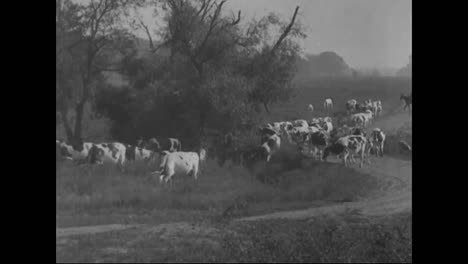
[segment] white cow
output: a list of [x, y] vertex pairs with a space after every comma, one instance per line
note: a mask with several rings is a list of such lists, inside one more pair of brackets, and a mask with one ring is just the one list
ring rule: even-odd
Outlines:
[[331, 98], [326, 98], [323, 104], [324, 109], [325, 111], [329, 111], [333, 110], [333, 102]]
[[200, 166], [201, 162], [205, 160], [206, 155], [206, 151], [202, 148], [199, 152], [175, 152], [163, 151], [163, 155], [160, 166], [160, 170], [152, 172], [152, 174], [161, 174], [159, 178], [161, 184], [163, 181], [166, 183], [171, 180], [174, 176], [186, 176], [192, 174], [195, 180], [197, 179]]

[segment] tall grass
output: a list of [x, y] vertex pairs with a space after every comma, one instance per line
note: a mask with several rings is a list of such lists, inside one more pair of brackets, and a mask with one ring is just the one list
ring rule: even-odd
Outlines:
[[236, 228], [236, 232], [227, 233], [224, 237], [221, 261], [256, 263], [256, 262], [273, 263], [354, 263], [364, 262], [369, 263], [405, 263], [412, 262], [412, 215], [407, 213], [386, 218], [366, 218], [356, 214], [348, 212], [339, 216], [324, 216], [315, 218], [311, 221], [297, 220], [268, 220], [242, 224]]
[[210, 159], [202, 166], [200, 175], [197, 181], [189, 177], [175, 179], [173, 186], [162, 186], [158, 183], [158, 179], [149, 175], [150, 167], [140, 163], [129, 165], [123, 174], [115, 166], [92, 166], [88, 165], [76, 166], [65, 164], [57, 165], [56, 180], [57, 212], [97, 212], [101, 210], [109, 210], [130, 208], [134, 210], [166, 210], [170, 209], [187, 210], [196, 210], [208, 212], [213, 216], [223, 216], [246, 215], [254, 212], [248, 210], [253, 205], [292, 202], [305, 202], [319, 200], [352, 200], [364, 194], [375, 186], [375, 180], [368, 175], [361, 174], [354, 170], [336, 164], [318, 163], [297, 157], [283, 160], [280, 154], [271, 164], [259, 164], [250, 170], [237, 166], [227, 164], [222, 168], [214, 161]]

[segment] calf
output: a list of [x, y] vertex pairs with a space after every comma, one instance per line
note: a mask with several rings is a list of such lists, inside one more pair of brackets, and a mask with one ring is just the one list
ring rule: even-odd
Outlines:
[[184, 176], [192, 174], [195, 180], [197, 179], [200, 166], [201, 162], [205, 160], [206, 155], [206, 151], [202, 148], [199, 152], [175, 152], [163, 151], [163, 155], [160, 166], [160, 170], [152, 172], [152, 174], [161, 174], [159, 178], [160, 183], [164, 182], [166, 183], [171, 180], [175, 176]]

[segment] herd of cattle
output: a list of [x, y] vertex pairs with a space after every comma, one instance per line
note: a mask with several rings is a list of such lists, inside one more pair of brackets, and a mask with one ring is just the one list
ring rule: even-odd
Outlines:
[[[346, 102], [347, 116], [346, 120], [342, 126], [334, 129], [331, 117], [326, 117], [312, 118], [310, 121], [302, 119], [290, 121], [273, 122], [259, 128], [259, 132], [261, 136], [260, 151], [252, 154], [254, 156], [262, 156], [268, 162], [274, 154], [280, 150], [282, 141], [297, 147], [298, 151], [303, 154], [311, 154], [318, 160], [325, 161], [330, 154], [334, 154], [338, 157], [342, 156], [343, 162], [347, 167], [350, 162], [355, 162], [354, 156], [358, 154], [361, 159], [360, 168], [365, 160], [370, 164], [369, 156], [372, 152], [376, 155], [383, 156], [384, 149], [383, 149], [386, 136], [384, 132], [378, 128], [373, 129], [368, 135], [366, 129], [375, 117], [382, 115], [382, 105], [381, 101], [366, 100], [362, 105], [353, 99]], [[330, 97], [324, 100], [323, 106], [324, 110], [329, 111], [333, 110], [333, 101]], [[313, 105], [308, 106], [309, 111], [313, 111]]]
[[[295, 147], [301, 154], [309, 156], [311, 154], [316, 160], [325, 161], [331, 155], [341, 158], [345, 166], [356, 162], [354, 156], [360, 157], [360, 168], [366, 160], [370, 165], [369, 155], [383, 156], [386, 135], [380, 128], [374, 128], [369, 134], [365, 131], [374, 118], [382, 114], [382, 101], [367, 100], [362, 104], [353, 99], [346, 102], [346, 116], [345, 121], [336, 122], [340, 127], [334, 127], [331, 117], [321, 117], [308, 120], [303, 119], [270, 123], [258, 128], [260, 139], [260, 144], [240, 154], [242, 160], [256, 161], [261, 160], [270, 162], [271, 157], [281, 149], [282, 144], [288, 144]], [[200, 148], [198, 152], [183, 152], [181, 141], [175, 138], [160, 139], [152, 138], [147, 140], [139, 140], [136, 145], [124, 144], [116, 142], [108, 143], [94, 143], [79, 141], [70, 144], [61, 140], [56, 140], [57, 158], [93, 164], [113, 163], [118, 165], [123, 171], [125, 163], [138, 160], [149, 161], [158, 155], [160, 162], [159, 170], [151, 174], [160, 174], [160, 182], [167, 182], [175, 175], [179, 174], [192, 175], [196, 180], [199, 169], [200, 162], [204, 161], [206, 156], [206, 149]], [[329, 112], [333, 110], [333, 98], [325, 98], [323, 105], [324, 110]], [[406, 142], [401, 141], [399, 146], [410, 151], [412, 149]], [[225, 138], [232, 140], [232, 133], [228, 133]], [[313, 106], [309, 104], [308, 109], [313, 112]]]

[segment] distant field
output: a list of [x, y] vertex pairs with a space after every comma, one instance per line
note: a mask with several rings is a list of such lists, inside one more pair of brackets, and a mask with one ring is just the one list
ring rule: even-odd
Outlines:
[[[279, 120], [288, 120], [298, 118], [308, 118], [314, 116], [326, 116], [331, 114], [324, 111], [322, 105], [325, 98], [330, 97], [334, 100], [334, 111], [345, 111], [345, 102], [351, 99], [355, 99], [359, 102], [369, 99], [382, 101], [384, 114], [395, 110], [400, 106], [404, 106], [399, 99], [401, 93], [407, 94], [411, 92], [412, 86], [411, 80], [407, 79], [388, 77], [381, 78], [352, 79], [344, 78], [338, 78], [333, 80], [327, 79], [307, 80], [298, 80], [295, 85], [296, 89], [296, 95], [290, 102], [272, 107], [272, 114], [265, 119], [269, 122]], [[314, 105], [314, 111], [312, 114], [308, 112], [307, 107], [310, 103]]]

